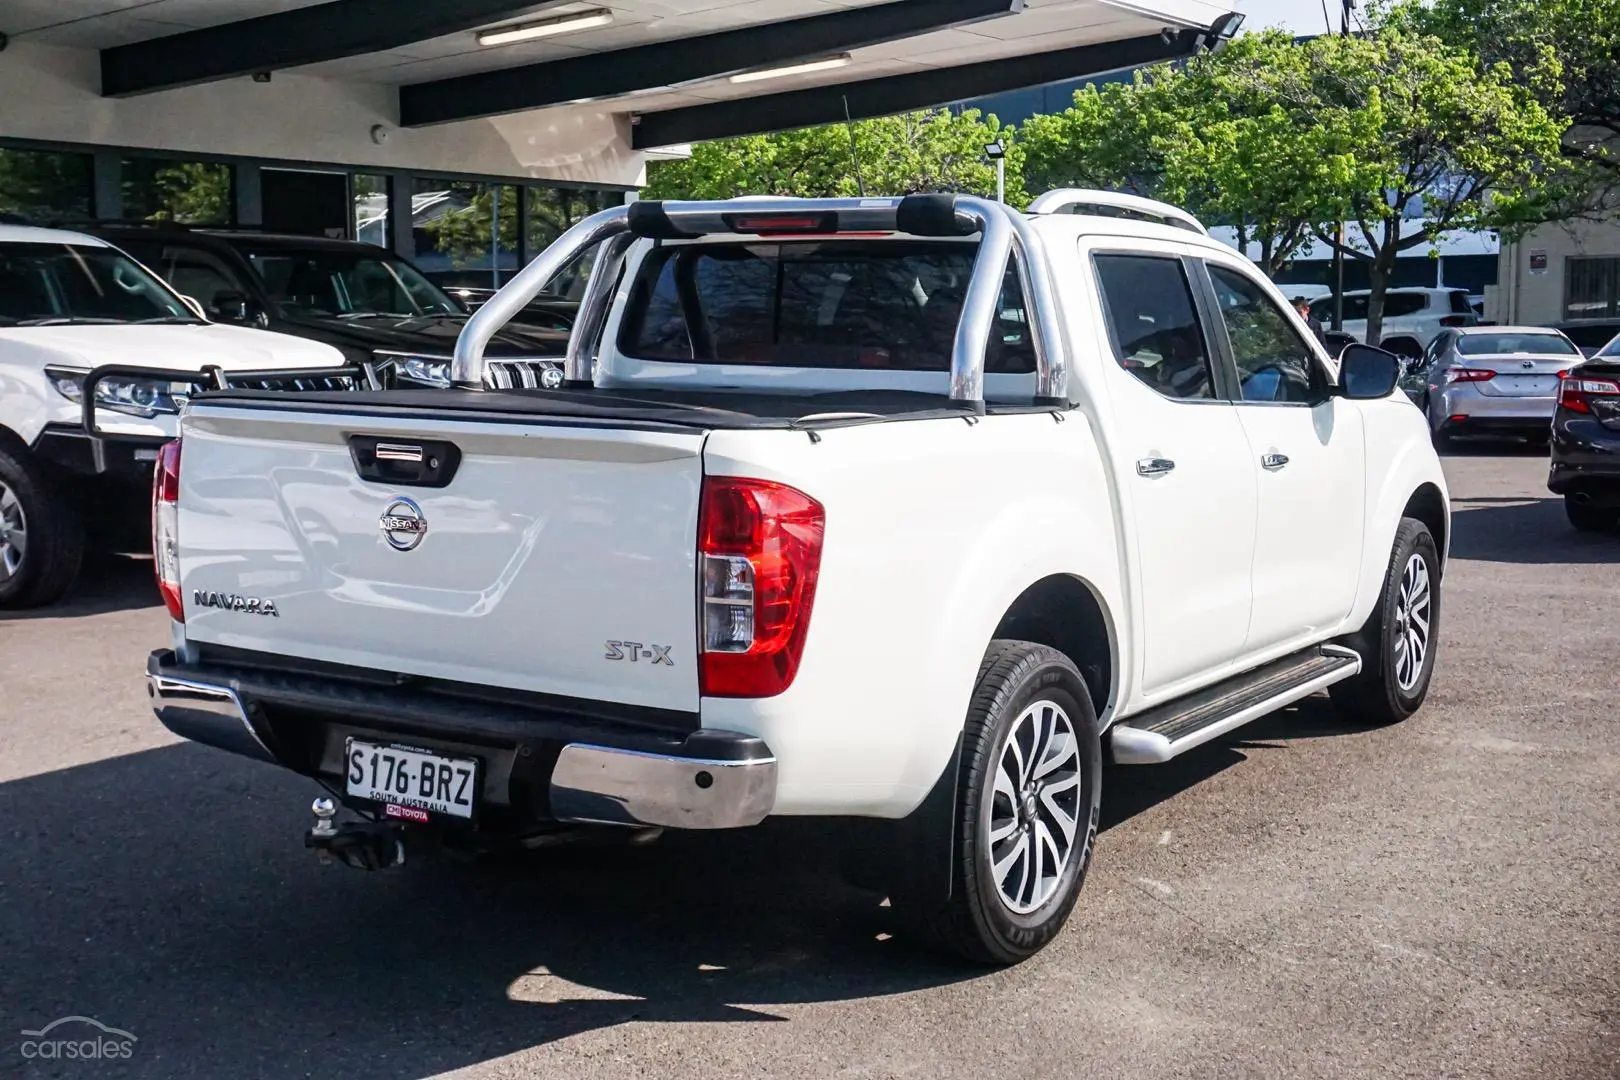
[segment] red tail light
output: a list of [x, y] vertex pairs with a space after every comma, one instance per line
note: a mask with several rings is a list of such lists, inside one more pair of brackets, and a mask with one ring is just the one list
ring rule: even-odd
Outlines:
[[1558, 406], [1580, 413], [1592, 413], [1590, 398], [1620, 396], [1620, 383], [1608, 379], [1582, 378], [1577, 371], [1567, 370], [1559, 373], [1560, 380]]
[[1495, 377], [1496, 372], [1490, 369], [1480, 368], [1452, 367], [1447, 369], [1446, 378], [1449, 383], [1472, 382], [1486, 381]]
[[178, 563], [178, 506], [181, 453], [181, 441], [176, 440], [165, 443], [159, 450], [154, 472], [152, 506], [152, 524], [154, 568], [158, 586], [166, 607], [174, 620], [184, 622]]
[[817, 501], [791, 487], [763, 480], [707, 476], [703, 484], [699, 524], [699, 551], [701, 582], [701, 635], [700, 686], [705, 697], [770, 697], [784, 692], [794, 681], [805, 641], [815, 593], [824, 534], [824, 509]]
[[1469, 325], [1472, 321], [1474, 317], [1461, 315], [1447, 315], [1439, 318], [1439, 325], [1446, 327], [1460, 327]]

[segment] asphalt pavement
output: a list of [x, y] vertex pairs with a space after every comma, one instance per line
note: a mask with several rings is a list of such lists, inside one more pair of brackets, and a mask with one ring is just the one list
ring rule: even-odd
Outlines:
[[[1373, 732], [1344, 727], [1318, 698], [1165, 765], [1106, 771], [1103, 834], [1075, 917], [1057, 943], [1021, 967], [987, 974], [911, 950], [875, 897], [843, 886], [817, 829], [780, 821], [737, 835], [673, 835], [641, 851], [547, 855], [488, 865], [429, 860], [381, 875], [320, 866], [300, 844], [314, 790], [303, 780], [170, 737], [151, 717], [140, 675], [145, 654], [168, 635], [145, 561], [101, 562], [70, 605], [0, 624], [0, 1076], [413, 1079], [431, 1077], [843, 1078], [1494, 1077], [1613, 1080], [1620, 1076], [1620, 645], [1620, 538], [1574, 534], [1546, 492], [1541, 458], [1497, 450], [1447, 458], [1455, 512], [1453, 560], [1443, 587], [1442, 650], [1429, 705], [1405, 724]], [[119, 1059], [25, 1060], [23, 1034], [75, 1015], [129, 1035]]]

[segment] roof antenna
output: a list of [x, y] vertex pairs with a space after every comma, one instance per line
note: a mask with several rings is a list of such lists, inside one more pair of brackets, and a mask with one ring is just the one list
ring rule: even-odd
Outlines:
[[846, 94], [841, 96], [843, 103], [846, 121], [846, 127], [849, 135], [851, 152], [859, 196], [864, 198], [866, 194], [861, 169], [861, 164], [859, 158], [855, 131]]

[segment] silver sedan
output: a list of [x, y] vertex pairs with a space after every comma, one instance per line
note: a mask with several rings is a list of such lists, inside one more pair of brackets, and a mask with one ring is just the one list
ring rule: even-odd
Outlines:
[[1442, 443], [1454, 437], [1475, 435], [1518, 436], [1547, 441], [1558, 394], [1560, 374], [1583, 362], [1582, 352], [1560, 331], [1539, 327], [1481, 326], [1445, 329], [1434, 338], [1404, 380], [1410, 395], [1426, 412], [1435, 440]]

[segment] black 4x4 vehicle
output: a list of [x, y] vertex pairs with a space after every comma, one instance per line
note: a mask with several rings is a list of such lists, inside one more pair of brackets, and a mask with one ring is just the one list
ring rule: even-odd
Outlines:
[[[190, 227], [173, 223], [142, 223], [81, 226], [133, 255], [182, 294], [195, 299], [214, 321], [251, 325], [322, 341], [340, 348], [352, 362], [382, 361], [398, 384], [449, 386], [449, 360], [469, 311], [406, 260], [382, 248], [354, 241], [240, 229]], [[561, 360], [567, 344], [568, 315], [561, 312], [550, 327], [514, 321], [499, 331], [489, 347], [489, 379], [495, 387], [550, 387], [562, 383]]]

